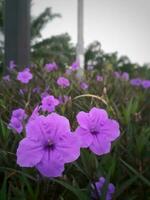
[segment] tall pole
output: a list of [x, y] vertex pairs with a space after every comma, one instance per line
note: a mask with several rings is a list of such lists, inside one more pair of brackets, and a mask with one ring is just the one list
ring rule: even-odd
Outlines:
[[28, 65], [30, 61], [30, 0], [5, 0], [5, 63], [8, 67], [9, 62], [12, 60], [18, 65]]
[[77, 28], [78, 32], [77, 30], [78, 34], [77, 39], [77, 50], [76, 48], [77, 54], [77, 60], [79, 61], [80, 67], [80, 73], [83, 73], [84, 67], [84, 41], [83, 37], [84, 31], [84, 4], [83, 0], [78, 0], [78, 13]]

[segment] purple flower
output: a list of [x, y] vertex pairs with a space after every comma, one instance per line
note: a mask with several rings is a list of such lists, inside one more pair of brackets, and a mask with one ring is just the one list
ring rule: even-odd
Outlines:
[[26, 118], [26, 114], [24, 109], [20, 108], [15, 110], [12, 112], [12, 117], [14, 117], [21, 121]]
[[89, 86], [87, 83], [83, 82], [80, 83], [80, 88], [84, 90], [86, 90], [90, 87]]
[[97, 75], [96, 78], [96, 80], [101, 82], [102, 80], [103, 82], [103, 77], [99, 75]]
[[13, 129], [18, 133], [20, 134], [22, 132], [23, 128], [22, 122], [17, 118], [16, 117], [12, 117], [9, 124], [9, 127]]
[[50, 95], [47, 96], [42, 99], [42, 106], [41, 107], [43, 111], [53, 112], [55, 109], [55, 108], [59, 103], [58, 99], [54, 98], [54, 96]]
[[109, 153], [111, 148], [111, 142], [118, 138], [120, 134], [118, 121], [113, 120], [108, 118], [108, 116], [107, 112], [103, 109], [95, 108], [95, 107], [91, 109], [89, 113], [83, 112], [79, 112], [77, 116], [77, 119], [79, 126], [76, 130], [76, 132], [79, 136], [81, 141], [81, 147], [87, 148], [88, 146], [90, 150], [97, 155], [101, 155]]
[[67, 78], [63, 77], [59, 77], [57, 80], [57, 84], [63, 88], [69, 87], [70, 86], [70, 82]]
[[40, 87], [37, 87], [33, 88], [32, 92], [35, 93], [40, 93]]
[[66, 69], [65, 73], [68, 75], [70, 75], [72, 73], [72, 69], [71, 68], [67, 68], [69, 69]]
[[22, 132], [23, 128], [22, 121], [23, 123], [23, 121], [27, 116], [25, 112], [22, 108], [20, 108], [15, 110], [12, 112], [12, 115], [10, 120], [9, 127], [13, 129], [18, 133], [20, 134]]
[[33, 76], [32, 77], [32, 73], [31, 73], [29, 68], [25, 68], [27, 69], [22, 70], [24, 71], [18, 72], [17, 79], [18, 80], [22, 83], [26, 84], [31, 80]]
[[10, 75], [5, 75], [5, 77], [4, 75], [2, 79], [6, 81], [10, 81]]
[[144, 89], [150, 88], [150, 80], [143, 80], [142, 83], [141, 83], [143, 88], [146, 88]]
[[80, 65], [79, 61], [78, 60], [74, 62], [73, 62], [71, 66], [72, 71], [75, 71], [79, 69]]
[[68, 119], [55, 113], [47, 115], [46, 117], [42, 115], [29, 122], [26, 127], [26, 136], [19, 144], [17, 151], [17, 163], [22, 167], [36, 167], [40, 172], [43, 176], [52, 177], [56, 177], [61, 176], [64, 169], [64, 164], [69, 163], [75, 161], [79, 157], [80, 153], [80, 147], [77, 139], [75, 135], [71, 133], [70, 129], [70, 125]]
[[[103, 190], [104, 186], [106, 183], [106, 179], [104, 177], [100, 177], [98, 181], [96, 182], [95, 183], [96, 188], [95, 189], [94, 184], [91, 185], [93, 190], [92, 195], [94, 199], [98, 198], [96, 196], [96, 191], [95, 191], [96, 189], [100, 198], [102, 195]], [[107, 188], [106, 195], [106, 200], [111, 200], [113, 195], [115, 191], [115, 186], [111, 183], [109, 183]]]
[[53, 63], [49, 63], [45, 64], [45, 67], [44, 67], [47, 72], [50, 72], [58, 69], [58, 67], [54, 61]]
[[16, 66], [16, 65], [13, 60], [9, 62], [9, 69], [13, 70]]
[[114, 74], [114, 75], [116, 78], [120, 78], [120, 72], [115, 71]]
[[121, 79], [127, 81], [129, 80], [129, 74], [127, 72], [123, 72], [121, 76]]
[[133, 86], [140, 86], [142, 84], [142, 80], [139, 78], [135, 78], [137, 79], [132, 79], [130, 80], [130, 84]]

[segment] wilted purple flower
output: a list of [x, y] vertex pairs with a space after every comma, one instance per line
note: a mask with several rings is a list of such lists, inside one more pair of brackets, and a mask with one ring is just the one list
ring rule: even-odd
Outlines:
[[146, 88], [144, 89], [150, 88], [150, 80], [143, 80], [142, 83], [141, 83], [143, 88]]
[[70, 86], [70, 82], [67, 78], [63, 77], [59, 77], [57, 80], [57, 84], [63, 88], [69, 87]]
[[101, 82], [102, 80], [103, 82], [103, 77], [99, 75], [97, 75], [96, 78], [96, 80]]
[[58, 99], [60, 104], [66, 104], [70, 99], [71, 101], [71, 97], [66, 95], [62, 96], [59, 96]]
[[[93, 188], [92, 197], [95, 199], [97, 199], [96, 191], [95, 191], [96, 189], [99, 196], [99, 199], [102, 195], [103, 188], [106, 183], [106, 179], [104, 177], [100, 177], [98, 181], [96, 182], [95, 183], [96, 188], [95, 188], [93, 183], [92, 185], [92, 190]], [[111, 183], [109, 183], [107, 188], [106, 195], [106, 200], [111, 200], [113, 195], [115, 191], [115, 186]]]
[[58, 99], [57, 99], [53, 96], [51, 95], [49, 95], [45, 97], [42, 99], [42, 106], [41, 107], [43, 111], [53, 112], [55, 109], [55, 108], [59, 103]]
[[77, 116], [77, 119], [79, 126], [76, 130], [76, 132], [79, 136], [81, 141], [81, 147], [87, 148], [88, 147], [94, 153], [98, 155], [102, 155], [110, 152], [111, 146], [111, 142], [118, 138], [120, 134], [118, 121], [113, 120], [108, 118], [108, 116], [107, 112], [103, 109], [99, 109], [94, 107], [94, 108], [91, 109], [89, 113], [83, 112], [79, 112]]
[[130, 80], [130, 84], [134, 86], [140, 86], [142, 84], [142, 80], [139, 78], [135, 78], [137, 79], [132, 79]]
[[10, 75], [5, 75], [5, 77], [4, 75], [2, 79], [6, 81], [10, 81]]
[[94, 66], [92, 65], [88, 65], [87, 68], [88, 72], [89, 71], [93, 70]]
[[47, 72], [50, 72], [58, 69], [58, 67], [54, 61], [53, 63], [49, 63], [45, 64], [45, 67], [44, 67]]
[[32, 92], [35, 93], [40, 93], [40, 87], [37, 87], [33, 88]]
[[9, 69], [13, 70], [16, 66], [16, 65], [13, 60], [9, 62]]
[[72, 71], [75, 71], [79, 69], [80, 65], [79, 61], [78, 60], [74, 62], [73, 62], [71, 66]]
[[120, 72], [115, 71], [114, 74], [114, 75], [116, 78], [120, 78]]
[[36, 106], [32, 113], [32, 114], [29, 119], [28, 122], [36, 119], [37, 116], [38, 118], [39, 114], [40, 106]]
[[18, 72], [17, 79], [18, 80], [22, 83], [26, 84], [31, 80], [33, 76], [32, 77], [32, 73], [31, 73], [29, 68], [25, 68], [27, 69], [22, 70], [24, 71]]
[[84, 90], [86, 90], [90, 87], [89, 86], [87, 83], [83, 82], [80, 83], [80, 88]]
[[69, 69], [66, 69], [65, 73], [68, 75], [70, 75], [72, 73], [72, 69], [71, 68], [67, 68]]
[[123, 72], [121, 76], [121, 79], [127, 81], [129, 80], [129, 74], [127, 72]]
[[10, 124], [9, 122], [9, 127], [13, 129], [18, 133], [20, 134], [22, 132], [23, 128], [22, 122], [17, 118], [15, 117], [11, 117]]
[[56, 177], [61, 176], [64, 169], [64, 164], [69, 163], [75, 161], [79, 157], [80, 153], [80, 148], [79, 143], [75, 135], [71, 133], [70, 129], [70, 125], [68, 119], [55, 113], [47, 115], [46, 117], [42, 115], [29, 122], [26, 127], [26, 136], [19, 144], [17, 151], [17, 163], [22, 167], [36, 167], [40, 172], [43, 176], [52, 177]]

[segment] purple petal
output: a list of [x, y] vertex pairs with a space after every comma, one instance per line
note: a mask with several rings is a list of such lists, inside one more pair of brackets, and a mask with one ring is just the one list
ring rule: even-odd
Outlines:
[[94, 136], [92, 144], [89, 146], [90, 150], [96, 154], [97, 155], [101, 155], [109, 153], [111, 148], [111, 144], [107, 139], [106, 137], [100, 134], [98, 135], [94, 135], [93, 138]]
[[83, 128], [88, 129], [89, 121], [89, 117], [88, 113], [82, 111], [78, 113], [76, 117], [77, 119], [78, 124]]
[[56, 145], [56, 151], [61, 152], [61, 154], [63, 157], [63, 159], [65, 163], [68, 162], [66, 163], [72, 162], [77, 159], [80, 155], [80, 145], [79, 140], [76, 134], [68, 133], [69, 134], [62, 135], [59, 139], [58, 143]]
[[32, 167], [34, 166], [41, 161], [42, 158], [44, 153], [43, 148], [41, 143], [39, 142], [34, 141], [27, 138], [23, 139], [19, 144], [19, 146], [17, 150], [17, 164], [18, 164], [23, 167]]
[[118, 122], [114, 120], [109, 119], [103, 124], [105, 125], [101, 126], [101, 134], [105, 135], [109, 141], [113, 141], [117, 138], [119, 137], [120, 133], [119, 126]]
[[80, 141], [80, 145], [81, 147], [85, 147], [85, 148], [90, 146], [93, 140], [93, 136], [91, 135], [90, 131], [87, 130], [82, 128], [78, 127], [75, 132], [76, 132], [76, 133], [79, 137]]
[[100, 109], [95, 107], [91, 109], [89, 113], [90, 119], [90, 124], [93, 123], [99, 125], [103, 124], [108, 118], [108, 116], [107, 112], [103, 109]]
[[61, 157], [59, 153], [58, 155], [58, 152], [54, 150], [55, 151], [45, 151], [44, 155], [40, 163], [37, 164], [36, 167], [40, 172], [43, 176], [52, 177], [56, 177], [61, 176], [64, 169], [64, 163], [62, 157], [62, 155]]

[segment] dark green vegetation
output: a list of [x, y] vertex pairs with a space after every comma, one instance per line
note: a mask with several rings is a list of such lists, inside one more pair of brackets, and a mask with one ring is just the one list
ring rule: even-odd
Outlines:
[[[97, 180], [101, 176], [106, 177], [108, 181], [114, 183], [116, 190], [114, 199], [121, 200], [150, 200], [150, 173], [149, 171], [150, 161], [149, 157], [150, 153], [150, 100], [150, 89], [145, 90], [139, 87], [134, 87], [130, 85], [128, 81], [125, 81], [114, 78], [112, 71], [105, 68], [100, 72], [95, 70], [85, 72], [85, 80], [89, 85], [89, 89], [86, 91], [81, 90], [78, 82], [74, 74], [68, 76], [61, 70], [49, 73], [44, 71], [43, 66], [38, 65], [30, 69], [33, 74], [33, 79], [28, 85], [23, 85], [16, 80], [17, 71], [12, 71], [10, 82], [0, 80], [0, 116], [1, 114], [0, 126], [0, 199], [4, 200], [8, 199], [13, 200], [45, 200], [50, 199], [54, 200], [61, 199], [69, 200], [77, 199], [86, 200], [90, 199], [90, 187], [91, 181]], [[40, 103], [41, 99], [40, 94], [31, 92], [38, 86], [43, 93], [47, 87], [56, 98], [60, 95], [67, 95], [71, 96], [71, 100], [65, 104], [60, 106], [56, 109], [59, 114], [64, 115], [69, 119], [73, 130], [76, 128], [75, 116], [80, 110], [88, 111], [94, 106], [106, 109], [111, 117], [119, 121], [121, 129], [121, 135], [119, 139], [113, 143], [113, 147], [111, 153], [103, 156], [95, 156], [90, 152], [82, 150], [79, 162], [75, 162], [67, 166], [65, 170], [65, 176], [55, 179], [42, 178], [35, 168], [30, 169], [20, 168], [16, 163], [16, 150], [19, 141], [24, 135], [13, 134], [7, 127], [11, 116], [12, 110], [18, 108], [24, 108], [30, 116], [35, 106]], [[67, 76], [72, 85], [67, 89], [61, 89], [56, 84], [56, 78], [61, 75]], [[104, 78], [104, 82], [97, 82], [95, 78], [97, 74], [101, 74]], [[18, 92], [22, 89], [26, 91], [24, 94]], [[140, 75], [137, 69], [133, 74]], [[84, 96], [81, 94], [89, 94]]]

